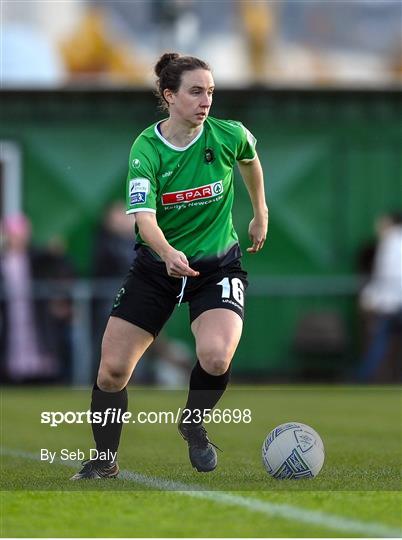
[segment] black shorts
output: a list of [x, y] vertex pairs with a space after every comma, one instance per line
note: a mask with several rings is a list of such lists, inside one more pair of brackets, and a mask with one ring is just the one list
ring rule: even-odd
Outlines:
[[[141, 258], [137, 257], [115, 299], [111, 315], [125, 320], [147, 331], [156, 337], [171, 315], [176, 305], [180, 303], [180, 295], [183, 285], [183, 279], [175, 278], [168, 276], [165, 265], [161, 263], [153, 264]], [[248, 285], [247, 274], [241, 267], [240, 260], [235, 260], [227, 265], [209, 272], [205, 272], [194, 278], [188, 277], [185, 285], [181, 303], [189, 303], [190, 324], [202, 313], [208, 310], [216, 308], [223, 308], [235, 311], [242, 319], [244, 315], [244, 303], [245, 291]]]

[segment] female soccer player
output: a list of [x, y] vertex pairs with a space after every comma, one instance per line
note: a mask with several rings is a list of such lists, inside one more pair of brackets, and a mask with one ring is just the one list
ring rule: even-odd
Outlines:
[[[130, 153], [127, 186], [127, 214], [135, 214], [138, 229], [136, 258], [122, 287], [117, 296], [104, 334], [100, 367], [92, 395], [91, 411], [104, 413], [109, 407], [127, 411], [127, 384], [138, 361], [163, 327], [177, 305], [188, 301], [191, 327], [196, 343], [197, 362], [191, 373], [187, 403], [179, 425], [179, 432], [188, 443], [190, 460], [193, 467], [200, 472], [212, 471], [217, 466], [217, 454], [202, 424], [203, 416], [214, 407], [224, 392], [229, 380], [230, 365], [241, 336], [247, 275], [240, 265], [241, 253], [231, 214], [233, 199], [233, 169], [237, 161], [251, 200], [254, 216], [249, 225], [249, 234], [252, 245], [246, 250], [251, 254], [260, 251], [266, 238], [268, 223], [268, 211], [265, 200], [262, 168], [255, 150], [256, 139], [240, 122], [209, 117], [214, 87], [214, 80], [209, 65], [197, 58], [168, 53], [160, 58], [155, 67], [158, 93], [161, 102], [169, 117], [145, 129], [134, 142]], [[115, 477], [119, 471], [116, 459], [122, 424], [107, 421], [105, 426], [93, 423], [92, 428], [97, 450], [103, 459], [88, 460], [73, 479]]]

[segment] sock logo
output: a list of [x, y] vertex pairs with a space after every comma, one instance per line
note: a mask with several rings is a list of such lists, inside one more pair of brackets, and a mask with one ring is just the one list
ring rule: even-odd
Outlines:
[[126, 291], [124, 287], [122, 287], [119, 291], [114, 301], [113, 308], [118, 308], [121, 302], [122, 297], [125, 293]]

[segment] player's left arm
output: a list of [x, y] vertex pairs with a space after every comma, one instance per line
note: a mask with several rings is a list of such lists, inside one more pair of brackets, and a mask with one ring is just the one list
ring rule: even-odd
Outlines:
[[255, 253], [261, 250], [266, 239], [268, 228], [268, 208], [266, 202], [265, 195], [263, 171], [257, 154], [254, 159], [250, 161], [238, 161], [239, 170], [248, 191], [253, 208], [254, 216], [249, 225], [249, 236], [252, 243], [251, 247], [247, 248], [247, 252], [251, 253]]

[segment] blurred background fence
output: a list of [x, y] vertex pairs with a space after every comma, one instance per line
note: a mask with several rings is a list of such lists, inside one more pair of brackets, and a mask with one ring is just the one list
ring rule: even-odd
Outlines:
[[[148, 125], [160, 118], [150, 89], [152, 63], [166, 48], [196, 54], [211, 62], [217, 83], [212, 115], [242, 121], [258, 139], [258, 152], [264, 168], [270, 215], [269, 238], [262, 254], [244, 257], [244, 265], [251, 275], [244, 335], [234, 363], [234, 374], [244, 379], [291, 380], [308, 379], [355, 380], [365, 347], [358, 296], [372, 267], [364, 259], [375, 243], [374, 225], [377, 217], [402, 208], [401, 7], [401, 2], [252, 2], [240, 2], [24, 2], [3, 2], [2, 74], [0, 130], [1, 152], [1, 217], [23, 210], [32, 223], [33, 244], [40, 247], [58, 244], [76, 269], [64, 292], [71, 301], [69, 368], [68, 379], [76, 383], [89, 382], [95, 368], [100, 336], [93, 333], [93, 302], [113, 298], [121, 281], [97, 281], [93, 266], [94, 243], [104, 214], [112, 202], [124, 198], [128, 154], [134, 138]], [[248, 246], [247, 229], [252, 210], [245, 189], [237, 177], [234, 219], [243, 249]], [[186, 307], [180, 307], [167, 325], [167, 335], [192, 346]], [[33, 286], [34, 294], [51, 298], [53, 288], [42, 282]], [[400, 361], [397, 354], [393, 370], [385, 375], [386, 381], [400, 378]], [[32, 53], [38, 36], [50, 56]]]

